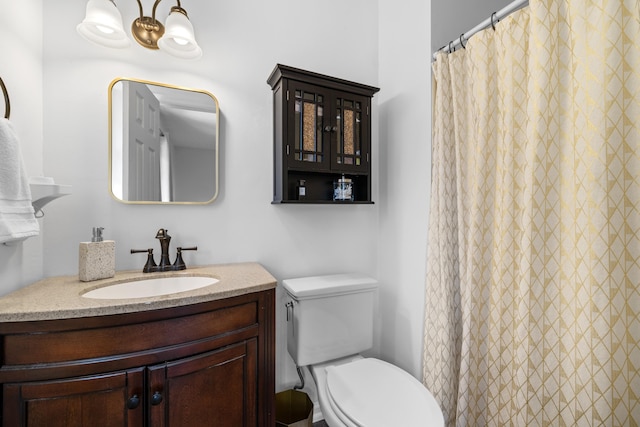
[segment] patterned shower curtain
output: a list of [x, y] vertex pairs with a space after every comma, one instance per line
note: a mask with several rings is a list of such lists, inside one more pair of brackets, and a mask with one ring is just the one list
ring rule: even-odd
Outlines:
[[424, 356], [424, 382], [442, 406], [447, 426], [640, 426], [640, 13], [638, 0], [530, 0], [530, 5], [470, 39], [464, 48], [450, 55], [440, 54], [434, 64], [434, 110], [432, 190], [429, 229]]

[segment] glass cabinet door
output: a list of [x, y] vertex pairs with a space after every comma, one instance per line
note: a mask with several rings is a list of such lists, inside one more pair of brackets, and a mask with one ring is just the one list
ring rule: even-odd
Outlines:
[[369, 148], [367, 142], [369, 139], [366, 133], [368, 129], [368, 106], [367, 99], [363, 97], [353, 96], [345, 97], [339, 96], [335, 98], [334, 111], [334, 121], [335, 123], [332, 134], [332, 152], [331, 164], [332, 168], [345, 171], [355, 171], [359, 169], [368, 170], [369, 154]]
[[329, 153], [330, 120], [329, 107], [327, 93], [314, 86], [302, 84], [295, 84], [290, 86], [289, 95], [289, 108], [293, 108], [293, 113], [288, 116], [293, 119], [289, 125], [290, 143], [287, 147], [287, 153], [290, 167], [306, 169], [329, 169]]

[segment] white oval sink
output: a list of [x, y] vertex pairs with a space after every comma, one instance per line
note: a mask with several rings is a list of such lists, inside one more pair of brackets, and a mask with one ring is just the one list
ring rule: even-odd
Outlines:
[[158, 296], [179, 293], [193, 290], [208, 286], [216, 283], [220, 280], [211, 277], [193, 276], [179, 276], [175, 277], [154, 278], [125, 282], [94, 289], [81, 295], [86, 298], [97, 299], [122, 299], [141, 298]]

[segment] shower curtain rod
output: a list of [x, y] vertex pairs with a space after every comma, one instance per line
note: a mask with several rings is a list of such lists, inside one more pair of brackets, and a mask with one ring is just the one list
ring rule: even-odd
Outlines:
[[447, 51], [450, 53], [454, 51], [458, 47], [462, 46], [462, 40], [468, 41], [471, 36], [484, 29], [490, 26], [492, 26], [499, 21], [510, 14], [528, 5], [529, 1], [527, 0], [516, 0], [504, 7], [504, 8], [494, 13], [475, 27], [464, 33], [457, 39], [453, 40], [433, 53], [432, 58], [435, 62], [437, 53], [441, 51]]

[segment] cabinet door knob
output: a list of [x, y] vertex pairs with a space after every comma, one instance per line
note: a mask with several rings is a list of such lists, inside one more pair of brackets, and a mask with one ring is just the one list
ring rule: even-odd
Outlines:
[[134, 395], [128, 399], [127, 404], [127, 408], [130, 409], [134, 409], [138, 407], [140, 402], [138, 395]]
[[328, 132], [332, 131], [332, 127], [328, 125], [324, 127], [324, 131], [327, 132]]
[[155, 406], [161, 403], [163, 399], [162, 395], [159, 391], [155, 391], [151, 398], [151, 405]]

